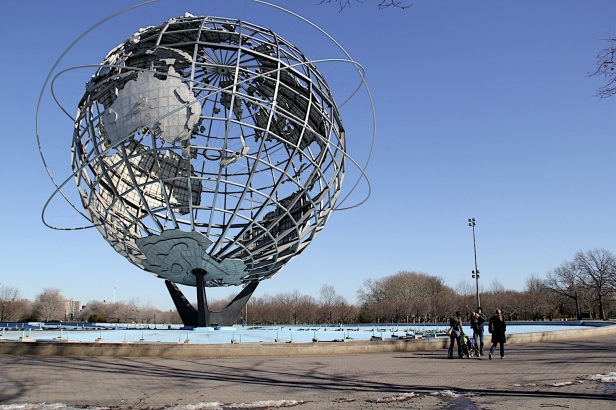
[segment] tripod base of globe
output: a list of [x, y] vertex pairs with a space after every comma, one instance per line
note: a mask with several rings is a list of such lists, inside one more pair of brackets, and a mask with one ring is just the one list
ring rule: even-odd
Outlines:
[[[203, 269], [198, 268], [194, 269], [190, 272], [196, 276], [197, 300], [198, 309], [197, 310], [198, 315], [197, 317], [198, 327], [207, 327], [212, 325], [208, 323], [209, 315], [209, 310], [207, 304], [205, 289], [205, 283], [204, 276], [208, 273]], [[206, 316], [206, 311], [208, 313]]]
[[197, 276], [197, 309], [187, 300], [176, 284], [168, 280], [165, 283], [182, 321], [185, 326], [198, 327], [232, 326], [237, 320], [259, 283], [258, 281], [249, 282], [237, 296], [224, 308], [218, 311], [211, 311], [208, 309], [207, 300], [204, 283], [204, 276], [208, 273], [202, 269], [195, 269], [191, 272]]

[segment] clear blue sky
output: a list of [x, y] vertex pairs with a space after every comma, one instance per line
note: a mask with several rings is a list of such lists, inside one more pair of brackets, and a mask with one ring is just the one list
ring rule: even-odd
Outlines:
[[[376, 0], [365, 0], [340, 13], [335, 5], [317, 5], [318, 1], [275, 1], [311, 20], [335, 37], [365, 69], [377, 112], [377, 142], [368, 172], [373, 189], [369, 202], [353, 210], [334, 213], [326, 227], [306, 251], [272, 279], [262, 282], [255, 296], [296, 290], [318, 297], [321, 285], [331, 285], [352, 303], [365, 278], [376, 279], [409, 269], [442, 277], [454, 289], [463, 280], [470, 282], [474, 267], [472, 232], [466, 219], [476, 217], [477, 253], [482, 286], [487, 288], [495, 278], [508, 289], [522, 290], [530, 274], [543, 275], [578, 252], [600, 247], [616, 253], [616, 98], [600, 101], [594, 94], [602, 79], [586, 77], [605, 38], [616, 35], [616, 5], [615, 1], [522, 0], [509, 2], [413, 0], [411, 9], [377, 11]], [[40, 161], [35, 138], [35, 111], [38, 97], [47, 73], [65, 48], [91, 25], [136, 1], [0, 1], [1, 94], [3, 155], [0, 164], [2, 228], [0, 283], [16, 287], [30, 300], [47, 287], [60, 287], [65, 297], [83, 301], [113, 299], [125, 301], [135, 298], [165, 310], [173, 307], [162, 281], [135, 267], [114, 252], [96, 231], [53, 231], [41, 224], [41, 209], [54, 189]], [[110, 50], [141, 27], [160, 24], [166, 19], [185, 14], [237, 17], [273, 29], [315, 58], [329, 57], [323, 39], [278, 11], [246, 1], [166, 1], [132, 10], [86, 36], [64, 60], [61, 67], [99, 63]], [[69, 159], [72, 125], [52, 104], [48, 92], [42, 120], [42, 138], [56, 178], [65, 179], [70, 173]], [[368, 109], [361, 97], [343, 112], [350, 149], [364, 159], [370, 143]], [[83, 222], [70, 208], [59, 201], [47, 217], [62, 226], [75, 226]], [[81, 87], [61, 89], [61, 98], [72, 114], [83, 91]], [[350, 69], [341, 65], [333, 68], [332, 84], [343, 84]], [[66, 78], [85, 84], [84, 73], [69, 73]], [[215, 297], [239, 292], [239, 287], [211, 293]], [[185, 289], [194, 301], [194, 289]]]

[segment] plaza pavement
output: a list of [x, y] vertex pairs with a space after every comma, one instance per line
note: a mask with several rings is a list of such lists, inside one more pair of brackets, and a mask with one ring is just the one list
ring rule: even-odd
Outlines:
[[[0, 355], [0, 408], [21, 408], [15, 404], [32, 403], [43, 409], [41, 403], [66, 403], [70, 408], [97, 407], [116, 409], [175, 409], [179, 410], [249, 408], [269, 409], [290, 406], [301, 410], [330, 409], [532, 409], [558, 408], [591, 410], [616, 408], [616, 337], [609, 335], [593, 338], [553, 342], [507, 345], [505, 359], [486, 357], [448, 360], [446, 350], [415, 352], [283, 357], [219, 358], [157, 358], [34, 356]], [[603, 375], [604, 381], [591, 380], [598, 375]]]

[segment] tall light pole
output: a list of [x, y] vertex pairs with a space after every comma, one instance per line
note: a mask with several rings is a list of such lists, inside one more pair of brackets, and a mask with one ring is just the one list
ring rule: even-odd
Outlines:
[[476, 245], [475, 230], [476, 222], [475, 218], [471, 218], [467, 220], [469, 224], [472, 228], [473, 235], [474, 257], [475, 269], [472, 273], [472, 278], [474, 278], [476, 282], [476, 295], [477, 307], [481, 306], [480, 302], [479, 287], [479, 271], [477, 265], [477, 258]]

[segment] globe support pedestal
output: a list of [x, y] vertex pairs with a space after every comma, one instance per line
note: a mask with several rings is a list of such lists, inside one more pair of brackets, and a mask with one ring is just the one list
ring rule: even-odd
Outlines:
[[183, 323], [185, 326], [198, 327], [225, 326], [231, 326], [235, 323], [241, 312], [256, 289], [259, 282], [255, 281], [249, 282], [243, 289], [226, 307], [219, 311], [209, 311], [207, 301], [203, 277], [207, 272], [200, 270], [204, 273], [193, 272], [197, 277], [197, 298], [198, 307], [196, 310], [193, 306], [185, 297], [176, 284], [166, 279], [165, 283]]
[[208, 273], [202, 269], [193, 269], [192, 273], [196, 276], [197, 297], [198, 313], [197, 319], [198, 323], [198, 327], [204, 327], [211, 326], [211, 323], [209, 323], [209, 310], [207, 305], [207, 301], [205, 291], [205, 285], [204, 276]]

